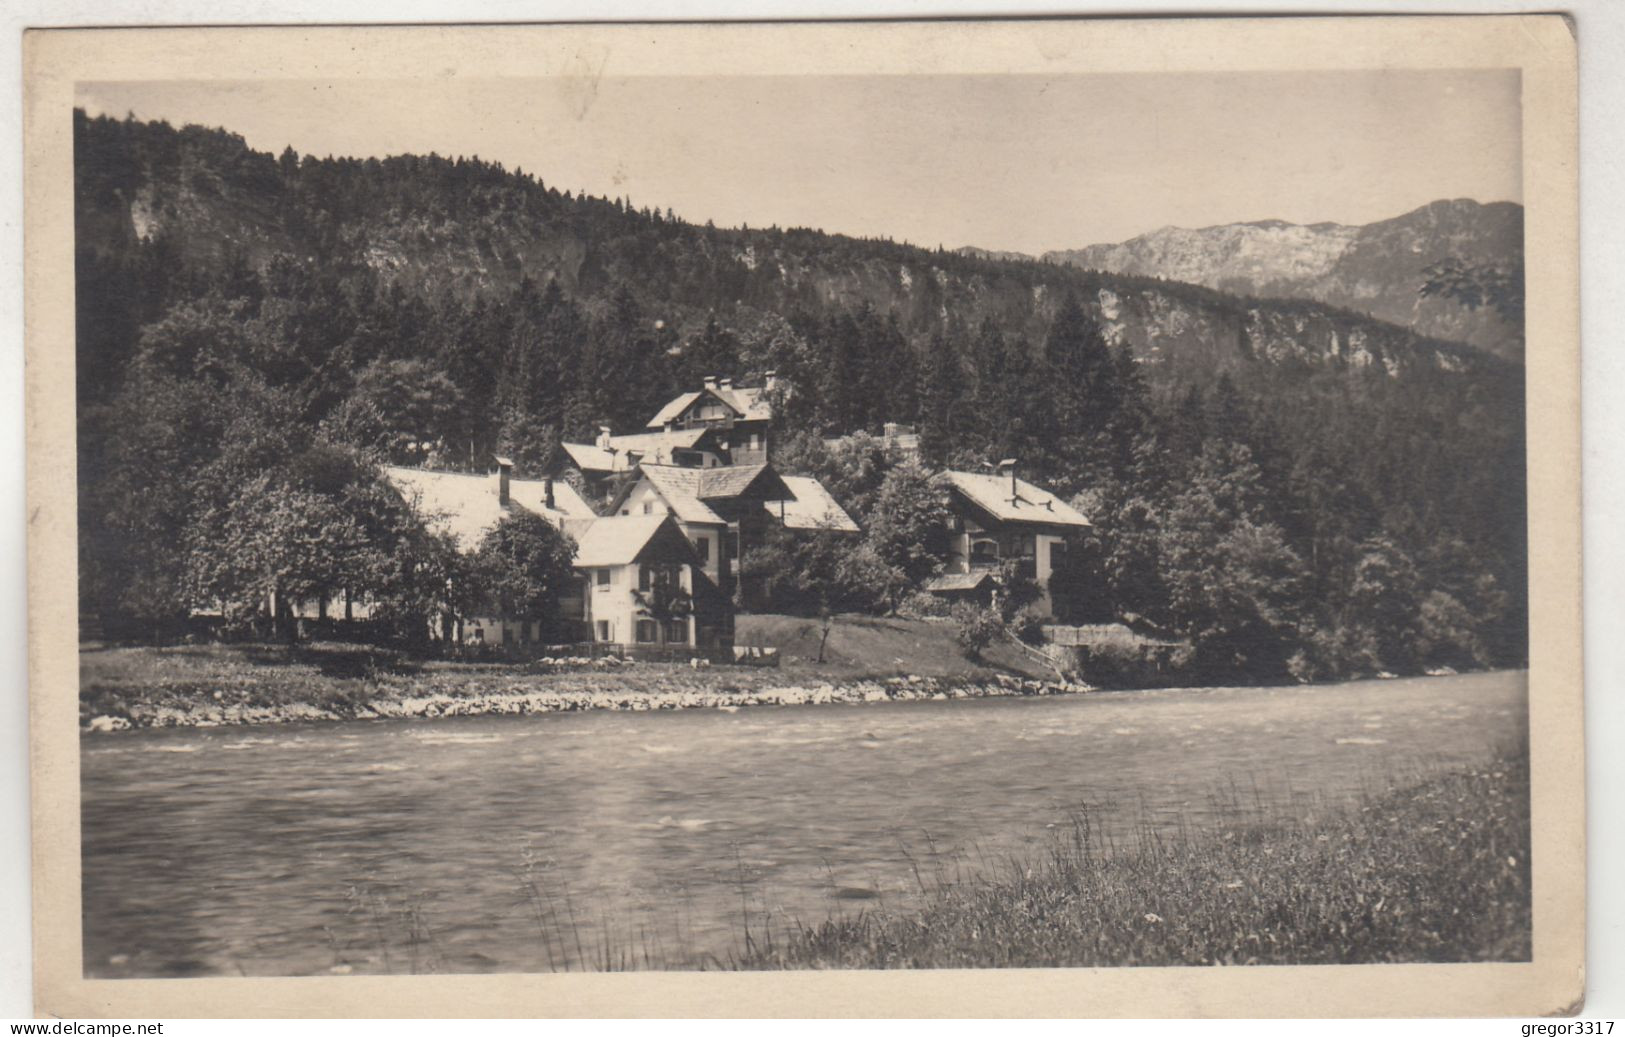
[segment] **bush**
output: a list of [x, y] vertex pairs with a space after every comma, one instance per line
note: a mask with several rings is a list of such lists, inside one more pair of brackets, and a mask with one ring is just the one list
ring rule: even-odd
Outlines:
[[961, 602], [953, 607], [952, 614], [957, 625], [956, 638], [964, 650], [966, 657], [974, 661], [981, 659], [981, 652], [1004, 632], [1004, 623], [998, 612], [991, 608]]
[[899, 604], [897, 610], [898, 615], [908, 618], [921, 619], [939, 619], [951, 617], [953, 610], [951, 604], [940, 596], [922, 591], [915, 591], [906, 595]]
[[1049, 617], [1035, 604], [1026, 604], [1019, 608], [1009, 622], [1009, 630], [1017, 638], [1028, 645], [1039, 645], [1045, 641], [1043, 628]]
[[998, 602], [1003, 618], [1009, 622], [1020, 612], [1030, 606], [1038, 603], [1043, 593], [1035, 579], [1022, 573], [1022, 568], [1016, 560], [1006, 560], [1000, 567], [997, 579], [999, 589]]
[[1093, 685], [1115, 688], [1143, 688], [1168, 686], [1179, 682], [1183, 672], [1190, 664], [1193, 654], [1188, 646], [1172, 648], [1115, 642], [1107, 642], [1078, 648], [1078, 671]]
[[1329, 629], [1321, 629], [1302, 636], [1303, 645], [1288, 659], [1287, 668], [1290, 676], [1301, 682], [1307, 682], [1349, 679], [1370, 676], [1382, 670], [1383, 666], [1373, 638], [1367, 628], [1354, 626], [1335, 626]]

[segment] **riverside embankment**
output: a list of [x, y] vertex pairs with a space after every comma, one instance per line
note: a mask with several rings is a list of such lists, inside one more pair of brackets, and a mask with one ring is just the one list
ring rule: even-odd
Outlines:
[[912, 620], [842, 617], [826, 641], [816, 621], [774, 616], [740, 617], [741, 636], [779, 648], [783, 668], [631, 663], [612, 658], [564, 658], [523, 663], [441, 661], [358, 645], [319, 643], [298, 645], [206, 644], [161, 648], [88, 646], [81, 651], [80, 723], [86, 731], [102, 732], [151, 727], [218, 726], [361, 719], [554, 713], [599, 710], [638, 712], [736, 707], [1049, 695], [1089, 690], [1086, 685], [1055, 680], [1014, 647], [996, 646], [982, 662], [964, 659], [949, 625]]

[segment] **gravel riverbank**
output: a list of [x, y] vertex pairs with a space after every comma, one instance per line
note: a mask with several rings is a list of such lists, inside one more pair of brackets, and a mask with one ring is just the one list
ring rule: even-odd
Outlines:
[[733, 709], [750, 707], [1072, 694], [1093, 690], [1087, 685], [1009, 676], [846, 678], [728, 667], [694, 669], [683, 665], [594, 662], [526, 666], [432, 666], [413, 672], [368, 671], [356, 676], [337, 676], [310, 662], [223, 662], [217, 657], [163, 659], [155, 666], [153, 657], [126, 657], [85, 663], [80, 728], [95, 733], [150, 727], [197, 727], [361, 719], [567, 712], [598, 709], [643, 712], [683, 709]]

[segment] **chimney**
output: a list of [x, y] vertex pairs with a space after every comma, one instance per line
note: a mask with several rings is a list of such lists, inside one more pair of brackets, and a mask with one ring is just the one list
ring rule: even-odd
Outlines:
[[718, 381], [716, 376], [712, 375], [704, 376], [703, 385], [705, 389], [715, 391], [718, 387]]
[[1000, 474], [1008, 473], [1010, 484], [1010, 497], [1012, 506], [1018, 505], [1020, 500], [1019, 492], [1017, 486], [1017, 460], [1006, 458], [997, 463]]
[[888, 445], [894, 444], [900, 431], [900, 427], [898, 423], [894, 422], [886, 422], [883, 426], [883, 440]]
[[546, 477], [544, 485], [544, 505], [547, 510], [556, 510], [556, 501], [555, 496], [554, 481], [552, 477]]
[[733, 385], [733, 381], [731, 377], [720, 378], [718, 388], [724, 391], [731, 391]]
[[778, 382], [778, 376], [776, 370], [769, 370], [764, 373], [764, 389], [769, 392], [773, 391], [777, 388]]
[[594, 444], [600, 449], [608, 451], [612, 449], [611, 442], [611, 428], [608, 426], [600, 426], [598, 436]]
[[510, 504], [510, 487], [512, 474], [513, 462], [507, 458], [498, 455], [495, 459], [498, 466], [497, 481], [499, 504], [505, 507]]

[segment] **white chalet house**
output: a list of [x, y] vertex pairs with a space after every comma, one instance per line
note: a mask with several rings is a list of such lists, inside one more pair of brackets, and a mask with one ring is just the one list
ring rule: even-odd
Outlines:
[[670, 515], [691, 543], [707, 576], [727, 594], [733, 595], [739, 559], [771, 519], [764, 505], [791, 497], [792, 492], [769, 464], [729, 465], [704, 470], [643, 463], [609, 503], [609, 511], [626, 517]]
[[[628, 645], [673, 645], [730, 648], [733, 634], [732, 605], [705, 573], [689, 541], [676, 524], [663, 515], [599, 517], [570, 483], [555, 479], [525, 480], [512, 478], [512, 463], [500, 458], [493, 475], [441, 472], [394, 466], [385, 467], [384, 476], [435, 529], [451, 534], [461, 550], [471, 552], [504, 517], [526, 511], [539, 515], [573, 539], [578, 547], [572, 564], [578, 579], [559, 598], [560, 629], [546, 631], [539, 622], [500, 616], [466, 617], [459, 630], [434, 633], [468, 643], [519, 644], [589, 641]], [[690, 605], [677, 616], [658, 616], [650, 607], [661, 587], [679, 589]]]

